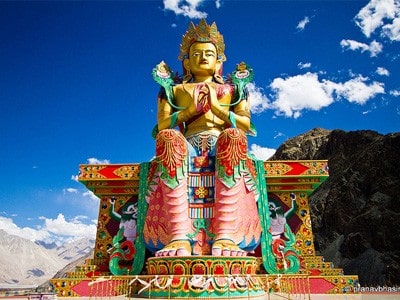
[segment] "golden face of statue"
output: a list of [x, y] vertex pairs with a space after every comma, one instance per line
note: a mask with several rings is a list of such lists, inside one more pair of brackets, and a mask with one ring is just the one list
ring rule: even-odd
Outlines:
[[189, 69], [194, 76], [213, 76], [216, 71], [219, 67], [220, 63], [217, 58], [217, 52], [216, 48], [212, 43], [206, 42], [196, 42], [191, 45], [188, 59], [185, 60], [185, 65], [186, 69]]

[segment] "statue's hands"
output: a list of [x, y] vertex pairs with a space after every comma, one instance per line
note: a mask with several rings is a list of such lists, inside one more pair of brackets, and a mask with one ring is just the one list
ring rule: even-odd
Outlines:
[[210, 85], [212, 84], [207, 84], [207, 85], [209, 92], [209, 104], [212, 111], [217, 111], [221, 110], [221, 107], [219, 103], [215, 86]]
[[290, 193], [290, 197], [292, 201], [292, 207], [295, 202], [296, 204], [296, 194], [294, 193]]
[[190, 117], [192, 117], [197, 115], [200, 113], [197, 110], [197, 106], [195, 102], [196, 101], [192, 101], [188, 108], [187, 108], [189, 116]]
[[195, 87], [193, 91], [193, 101], [189, 107], [189, 112], [192, 117], [201, 113], [205, 113], [212, 109], [213, 114], [219, 115], [221, 114], [222, 108], [219, 103], [215, 86], [211, 83], [198, 83]]
[[210, 108], [213, 114], [225, 122], [228, 122], [229, 116], [229, 112], [221, 106], [221, 105], [218, 99], [216, 87], [210, 84], [207, 84], [209, 88], [209, 98]]
[[212, 91], [212, 87], [205, 83], [200, 83], [195, 86], [193, 93], [193, 101], [196, 106], [196, 109], [197, 113], [204, 112], [204, 113], [210, 110], [210, 92]]
[[297, 197], [295, 193], [291, 193], [290, 196], [290, 197], [292, 201], [292, 208], [290, 209], [297, 210], [298, 206], [296, 200]]

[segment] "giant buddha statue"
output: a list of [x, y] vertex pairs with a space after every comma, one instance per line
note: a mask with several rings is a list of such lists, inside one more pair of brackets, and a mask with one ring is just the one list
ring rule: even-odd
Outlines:
[[245, 256], [260, 244], [261, 228], [257, 207], [259, 192], [257, 188], [254, 163], [248, 152], [247, 135], [255, 132], [250, 119], [250, 99], [246, 86], [253, 78], [252, 69], [244, 63], [238, 64], [236, 70], [227, 78], [223, 77], [222, 71], [223, 63], [226, 59], [224, 52], [225, 48], [223, 37], [219, 32], [215, 23], [209, 26], [203, 18], [196, 27], [192, 22], [183, 36], [178, 59], [182, 61], [183, 73], [180, 77], [172, 71], [168, 65], [162, 62], [153, 70], [153, 77], [161, 86], [157, 102], [157, 125], [153, 133], [156, 140], [156, 155], [149, 172], [146, 198], [148, 207], [144, 229], [144, 237], [147, 248], [157, 256], [178, 256], [201, 255], [226, 256]]

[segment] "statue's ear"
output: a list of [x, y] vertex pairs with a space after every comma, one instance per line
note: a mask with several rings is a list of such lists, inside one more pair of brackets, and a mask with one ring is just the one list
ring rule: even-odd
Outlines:
[[190, 69], [190, 63], [188, 58], [184, 59], [182, 64], [183, 64], [184, 71], [183, 78], [183, 83], [186, 83], [191, 81], [192, 79], [192, 75]]
[[185, 70], [184, 69], [185, 73], [186, 74], [189, 70], [190, 72], [190, 63], [188, 58], [185, 58], [183, 61], [183, 66]]
[[217, 60], [216, 65], [216, 69], [215, 74], [221, 76], [222, 74], [222, 62], [221, 60]]
[[216, 63], [216, 68], [213, 78], [214, 76], [214, 80], [218, 83], [223, 84], [224, 82], [222, 75], [222, 62], [223, 61], [219, 60]]

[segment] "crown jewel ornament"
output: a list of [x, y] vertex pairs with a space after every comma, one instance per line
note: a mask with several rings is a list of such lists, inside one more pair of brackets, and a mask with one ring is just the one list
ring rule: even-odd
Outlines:
[[216, 23], [214, 22], [210, 25], [208, 25], [205, 19], [202, 19], [198, 25], [196, 26], [191, 22], [187, 31], [182, 37], [182, 41], [180, 47], [180, 53], [178, 57], [179, 60], [183, 60], [188, 57], [190, 47], [193, 43], [198, 42], [209, 42], [213, 43], [216, 48], [219, 60], [226, 61], [226, 57], [224, 53], [225, 46], [222, 34], [218, 31]]

